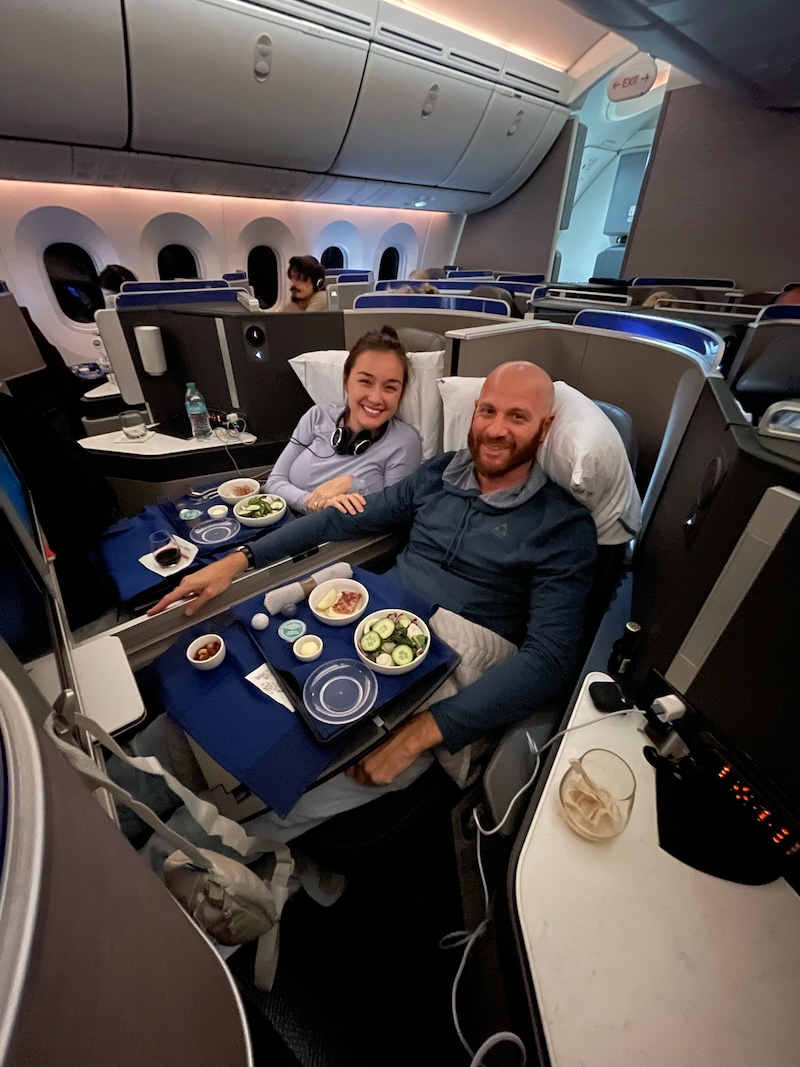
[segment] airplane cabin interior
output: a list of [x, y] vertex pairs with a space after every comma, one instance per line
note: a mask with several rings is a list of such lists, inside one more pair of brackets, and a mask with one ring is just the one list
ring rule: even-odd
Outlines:
[[473, 1067], [796, 1067], [800, 948], [800, 732], [793, 674], [800, 550], [800, 72], [800, 13], [788, 0], [708, 6], [695, 0], [309, 0], [4, 0], [0, 12], [0, 1057], [2, 1067], [397, 1067], [407, 1063]]

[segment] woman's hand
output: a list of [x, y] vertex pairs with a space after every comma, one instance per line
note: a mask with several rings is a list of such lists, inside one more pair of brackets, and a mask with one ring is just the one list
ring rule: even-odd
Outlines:
[[335, 507], [343, 513], [353, 515], [363, 512], [365, 503], [365, 499], [361, 494], [355, 493], [343, 493], [330, 498], [324, 507]]
[[352, 475], [342, 475], [330, 479], [319, 486], [310, 493], [306, 501], [306, 507], [308, 511], [315, 511], [324, 508], [333, 497], [343, 494], [349, 493], [352, 487]]

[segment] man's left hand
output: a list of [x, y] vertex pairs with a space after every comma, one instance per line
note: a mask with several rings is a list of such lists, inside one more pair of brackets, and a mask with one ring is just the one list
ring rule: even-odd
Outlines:
[[346, 774], [365, 786], [374, 786], [390, 784], [413, 763], [417, 757], [443, 740], [441, 732], [430, 711], [426, 710], [414, 716], [397, 730], [389, 740], [356, 764], [348, 769]]

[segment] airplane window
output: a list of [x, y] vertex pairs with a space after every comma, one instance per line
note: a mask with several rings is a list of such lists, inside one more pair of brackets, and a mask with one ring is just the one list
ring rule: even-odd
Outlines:
[[195, 279], [199, 277], [197, 261], [193, 252], [185, 246], [178, 244], [170, 244], [160, 250], [157, 260], [158, 271], [160, 280], [171, 281], [178, 279]]
[[258, 301], [264, 307], [271, 307], [278, 301], [279, 281], [278, 259], [273, 249], [265, 245], [258, 245], [251, 250], [248, 256], [247, 271], [249, 282]]
[[393, 280], [398, 277], [400, 261], [400, 254], [398, 249], [393, 246], [386, 248], [381, 257], [378, 275], [379, 280]]
[[322, 253], [320, 259], [322, 266], [326, 269], [333, 269], [344, 268], [345, 264], [344, 253], [340, 247], [336, 246], [328, 246]]
[[81, 323], [93, 323], [95, 311], [106, 306], [98, 281], [97, 269], [90, 255], [80, 246], [65, 241], [49, 245], [44, 251], [43, 258], [48, 277], [61, 310], [73, 321]]

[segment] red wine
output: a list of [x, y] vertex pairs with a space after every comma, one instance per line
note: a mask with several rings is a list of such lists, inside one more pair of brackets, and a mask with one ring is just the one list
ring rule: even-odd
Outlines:
[[178, 564], [181, 559], [181, 552], [179, 548], [172, 546], [168, 546], [157, 551], [154, 556], [155, 561], [163, 568], [169, 568]]

